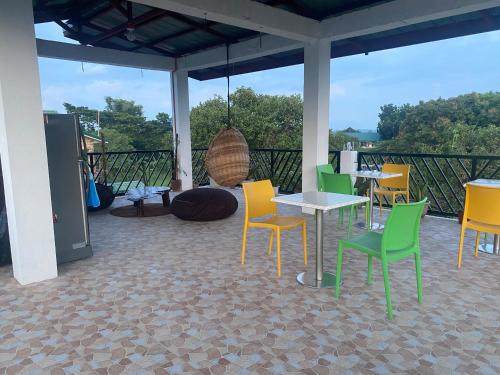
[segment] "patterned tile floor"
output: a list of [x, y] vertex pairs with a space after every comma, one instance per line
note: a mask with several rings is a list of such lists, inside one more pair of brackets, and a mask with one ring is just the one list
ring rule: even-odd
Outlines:
[[[13, 278], [9, 267], [0, 268], [0, 373], [15, 374], [288, 374], [496, 374], [500, 373], [500, 257], [482, 254], [473, 258], [472, 233], [467, 236], [463, 268], [459, 271], [455, 267], [459, 230], [456, 221], [425, 217], [421, 231], [423, 270], [424, 304], [417, 304], [413, 261], [407, 260], [391, 266], [394, 313], [394, 321], [386, 321], [384, 290], [379, 264], [374, 264], [374, 284], [365, 286], [366, 257], [350, 251], [345, 256], [345, 281], [340, 300], [335, 300], [331, 290], [313, 290], [297, 285], [295, 274], [303, 269], [299, 231], [286, 233], [282, 243], [283, 277], [275, 277], [275, 258], [266, 256], [267, 233], [255, 229], [250, 233], [246, 267], [239, 264], [243, 212], [240, 192], [236, 191], [241, 208], [230, 219], [208, 223], [184, 222], [172, 216], [127, 219], [114, 217], [105, 212], [91, 215], [91, 231], [95, 254], [92, 258], [60, 266], [60, 276], [56, 279], [24, 287], [19, 286]], [[338, 226], [336, 214], [326, 218], [325, 268], [335, 269], [337, 240], [345, 234], [345, 227]], [[308, 216], [309, 262], [314, 264], [314, 221]], [[298, 214], [297, 208], [280, 207], [281, 212]]]

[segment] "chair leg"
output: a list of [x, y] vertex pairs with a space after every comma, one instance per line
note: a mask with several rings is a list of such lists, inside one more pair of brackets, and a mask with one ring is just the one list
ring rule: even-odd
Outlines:
[[383, 275], [384, 281], [384, 285], [386, 297], [387, 308], [387, 312], [388, 320], [392, 320], [393, 315], [392, 312], [391, 291], [390, 287], [389, 270], [389, 266], [387, 260], [383, 259], [382, 262]]
[[343, 248], [344, 246], [342, 241], [339, 242], [339, 243], [337, 259], [336, 282], [335, 289], [335, 293], [337, 300], [340, 296], [340, 286], [342, 275], [342, 268]]
[[241, 258], [241, 264], [244, 265], [245, 259], [246, 246], [247, 234], [248, 228], [247, 223], [244, 224], [243, 237], [242, 247]]
[[410, 195], [408, 190], [406, 193], [406, 203], [410, 203]]
[[421, 304], [422, 302], [423, 297], [422, 288], [422, 280], [421, 267], [421, 263], [420, 250], [419, 250], [415, 253], [415, 257], [416, 277], [417, 291], [418, 303]]
[[355, 216], [355, 220], [358, 220], [358, 215], [359, 207], [357, 206], [353, 207], [355, 208], [354, 211]]
[[307, 265], [308, 258], [307, 249], [307, 236], [306, 225], [304, 222], [302, 225], [303, 249], [304, 264]]
[[277, 269], [278, 277], [282, 276], [281, 275], [281, 258], [280, 249], [281, 245], [280, 236], [280, 230], [279, 227], [276, 231], [276, 236], [277, 250], [276, 248], [277, 254]]
[[392, 207], [395, 205], [396, 201], [396, 194], [393, 193], [392, 196]]
[[459, 246], [459, 250], [457, 263], [457, 267], [461, 269], [462, 259], [463, 245], [465, 229], [465, 227], [463, 224], [461, 231]]
[[381, 220], [382, 218], [382, 207], [383, 195], [381, 194], [378, 195], [379, 199], [379, 214]]
[[348, 226], [347, 239], [351, 239], [352, 225], [354, 210], [354, 205], [351, 205], [351, 206], [349, 210], [349, 219]]
[[343, 225], [344, 216], [344, 212], [343, 208], [339, 208], [339, 224]]
[[480, 232], [478, 231], [476, 236], [475, 249], [475, 255], [477, 258], [478, 254], [480, 238]]
[[373, 260], [373, 256], [372, 255], [368, 255], [368, 266], [367, 281], [367, 285], [371, 285], [372, 283], [372, 278]]
[[271, 229], [269, 238], [269, 242], [267, 255], [270, 256], [272, 254], [273, 240], [274, 235], [274, 231], [275, 230]]

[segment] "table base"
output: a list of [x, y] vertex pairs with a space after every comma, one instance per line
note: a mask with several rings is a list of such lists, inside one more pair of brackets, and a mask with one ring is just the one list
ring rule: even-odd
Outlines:
[[316, 280], [316, 273], [312, 270], [310, 271], [302, 272], [297, 275], [297, 282], [302, 285], [308, 286], [308, 287], [320, 289], [323, 288], [335, 288], [336, 278], [335, 274], [327, 271], [323, 271], [323, 280], [320, 281]]
[[484, 243], [479, 245], [478, 250], [485, 253], [499, 255], [500, 251], [500, 235], [497, 234], [493, 236], [493, 243], [491, 244]]
[[494, 249], [493, 244], [480, 244], [478, 248], [479, 251], [485, 253], [490, 254], [494, 254]]
[[[373, 221], [371, 230], [383, 230], [384, 228], [384, 224], [378, 223]], [[359, 223], [354, 224], [358, 227], [362, 229], [368, 229], [367, 224], [363, 222], [359, 222]]]

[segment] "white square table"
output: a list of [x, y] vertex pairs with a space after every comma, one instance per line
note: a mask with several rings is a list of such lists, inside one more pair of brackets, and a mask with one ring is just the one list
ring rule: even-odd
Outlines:
[[323, 271], [323, 216], [324, 212], [337, 208], [363, 203], [369, 201], [368, 197], [312, 191], [297, 194], [278, 196], [272, 199], [272, 201], [278, 203], [310, 208], [315, 210], [316, 232], [316, 263], [314, 272], [309, 271], [298, 273], [297, 280], [300, 284], [316, 288], [333, 288], [335, 285], [335, 274], [327, 271]]
[[[490, 254], [495, 254], [500, 255], [500, 236], [496, 234], [494, 236], [493, 243], [491, 244], [484, 243], [479, 245], [479, 251], [484, 252]], [[495, 188], [500, 189], [500, 180], [490, 179], [477, 179], [466, 183], [468, 184], [478, 186], [487, 187], [491, 187]]]
[[377, 171], [367, 171], [360, 170], [350, 174], [354, 177], [359, 177], [366, 178], [370, 180], [370, 189], [369, 187], [370, 200], [369, 207], [370, 211], [368, 219], [369, 219], [368, 228], [375, 230], [379, 230], [384, 228], [384, 225], [373, 221], [373, 204], [374, 198], [375, 180], [379, 180], [391, 178], [400, 177], [404, 174], [400, 173], [393, 173]]

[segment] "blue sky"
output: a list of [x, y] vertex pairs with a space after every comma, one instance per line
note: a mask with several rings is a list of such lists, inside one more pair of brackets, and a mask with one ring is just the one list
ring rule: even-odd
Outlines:
[[[330, 129], [339, 130], [351, 126], [358, 129], [376, 129], [379, 107], [384, 104], [417, 103], [421, 100], [450, 97], [470, 92], [500, 91], [500, 30], [471, 36], [383, 51], [331, 60], [331, 90]], [[171, 113], [169, 73], [84, 63], [77, 62], [40, 58], [39, 61], [44, 109], [63, 111], [63, 101], [99, 109], [104, 107], [104, 97], [109, 96], [132, 100], [143, 105], [146, 115], [151, 118], [161, 111]], [[303, 65], [236, 76], [231, 78], [231, 90], [241, 86], [252, 87], [257, 93], [286, 95], [301, 94], [303, 89]], [[226, 88], [225, 78], [201, 82], [190, 79], [190, 106], [195, 105], [218, 94], [224, 96]], [[72, 42], [62, 36], [62, 30], [56, 24], [42, 24], [36, 26], [37, 38]]]

